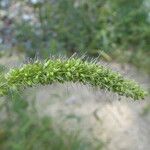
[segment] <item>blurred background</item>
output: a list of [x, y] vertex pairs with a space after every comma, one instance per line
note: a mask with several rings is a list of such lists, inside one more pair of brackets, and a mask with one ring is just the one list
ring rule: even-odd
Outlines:
[[[25, 62], [32, 61], [38, 58], [42, 60], [52, 57], [69, 57], [76, 53], [79, 57], [85, 55], [89, 58], [97, 58], [101, 64], [119, 72], [126, 77], [133, 79], [149, 92], [150, 90], [150, 0], [0, 0], [0, 73], [6, 72], [13, 67], [19, 66]], [[117, 95], [100, 91], [96, 91], [87, 86], [76, 84], [67, 83], [65, 84], [54, 84], [49, 86], [26, 89], [23, 93], [12, 93], [6, 97], [0, 99], [0, 150], [104, 150], [149, 150], [150, 146], [150, 96], [143, 101], [135, 101], [122, 97], [120, 102]]]

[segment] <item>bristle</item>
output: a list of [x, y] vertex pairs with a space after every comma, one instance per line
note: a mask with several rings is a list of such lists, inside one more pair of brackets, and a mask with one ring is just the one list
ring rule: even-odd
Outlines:
[[[102, 66], [97, 64], [97, 60], [93, 59], [93, 60], [86, 61], [88, 60], [83, 60], [80, 58], [75, 58], [75, 54], [72, 57], [68, 59], [64, 58], [59, 58], [53, 57], [49, 59], [44, 61], [37, 60], [34, 62], [30, 62], [32, 61], [31, 59], [29, 63], [23, 65], [19, 68], [14, 69], [16, 68], [11, 69], [8, 73], [5, 74], [5, 79], [7, 84], [7, 88], [6, 86], [1, 86], [0, 91], [5, 94], [7, 93], [7, 89], [14, 88], [18, 90], [23, 87], [23, 88], [30, 87], [35, 87], [35, 86], [40, 84], [42, 85], [46, 85], [59, 82], [61, 83], [70, 82], [74, 82], [78, 83], [78, 81], [81, 85], [85, 85], [90, 86], [97, 90], [98, 89], [103, 89], [107, 92], [111, 91], [121, 96], [123, 95], [135, 99], [142, 99], [144, 98], [146, 94], [144, 90], [138, 85], [133, 81], [128, 80], [124, 78], [118, 73], [116, 73], [106, 67], [102, 67]], [[85, 58], [85, 55], [84, 57], [81, 58]]]

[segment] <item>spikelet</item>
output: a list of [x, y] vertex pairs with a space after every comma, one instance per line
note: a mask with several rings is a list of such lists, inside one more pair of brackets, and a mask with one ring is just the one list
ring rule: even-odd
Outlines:
[[72, 57], [68, 59], [49, 59], [42, 62], [42, 61], [37, 60], [33, 63], [30, 63], [22, 65], [22, 67], [18, 68], [11, 69], [8, 73], [4, 75], [4, 79], [0, 81], [0, 95], [5, 96], [3, 95], [7, 95], [8, 91], [12, 89], [18, 90], [22, 88], [31, 87], [39, 85], [46, 85], [59, 82], [57, 83], [71, 82], [75, 83], [77, 82], [94, 87], [107, 90], [107, 91], [111, 91], [118, 94], [119, 95], [129, 97], [134, 99], [135, 100], [144, 99], [146, 93], [138, 84], [133, 81], [126, 79], [118, 73], [112, 71], [112, 70], [108, 69], [105, 67], [101, 66], [95, 62], [89, 62], [85, 60], [83, 60], [79, 58], [74, 58]]

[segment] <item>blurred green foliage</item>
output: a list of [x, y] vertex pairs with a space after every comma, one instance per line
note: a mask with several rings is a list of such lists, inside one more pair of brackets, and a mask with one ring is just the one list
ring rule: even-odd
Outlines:
[[[13, 37], [12, 43], [10, 45], [15, 46], [10, 50], [15, 49], [26, 53], [26, 55], [33, 58], [37, 56], [42, 58], [46, 58], [50, 55], [60, 54], [69, 56], [76, 52], [82, 54], [86, 53], [91, 56], [97, 56], [101, 53], [101, 49], [113, 59], [131, 63], [149, 72], [150, 60], [149, 58], [150, 54], [150, 14], [150, 4], [149, 0], [54, 0], [12, 0], [10, 6], [19, 10], [12, 10], [8, 12], [8, 16], [16, 16], [11, 19], [7, 19], [10, 17], [3, 17], [2, 22], [4, 22], [4, 28], [1, 32], [7, 36], [4, 39], [4, 43], [9, 41], [11, 36]], [[6, 29], [10, 27], [11, 29]], [[14, 6], [16, 2], [16, 6]]]
[[[26, 97], [19, 93], [13, 92], [7, 98], [3, 104], [3, 106], [0, 110], [0, 114], [2, 112], [4, 116], [5, 114], [5, 119], [1, 119], [0, 122], [0, 149], [3, 150], [92, 150], [90, 149], [98, 150], [103, 149], [104, 145], [102, 141], [96, 141], [95, 144], [90, 142], [90, 141], [85, 138], [81, 137], [78, 130], [74, 132], [68, 131], [68, 132], [63, 130], [62, 128], [62, 124], [60, 124], [60, 127], [54, 125], [51, 117], [40, 117], [36, 111], [35, 105], [33, 101], [32, 106], [27, 103]], [[5, 107], [5, 109], [6, 113], [3, 113], [3, 111]]]
[[82, 1], [74, 0], [64, 0], [54, 1], [50, 0], [43, 3], [38, 3], [34, 4], [28, 3], [34, 10], [35, 15], [38, 19], [39, 23], [32, 25], [31, 26], [30, 22], [24, 21], [20, 22], [16, 27], [17, 32], [16, 35], [19, 43], [24, 43], [25, 48], [30, 50], [30, 52], [34, 50], [40, 50], [42, 55], [47, 48], [49, 51], [44, 53], [50, 53], [50, 49], [55, 52], [60, 51], [58, 52], [65, 51], [68, 53], [72, 53], [76, 51], [82, 53], [88, 51], [89, 54], [98, 53], [98, 49], [101, 49], [105, 51], [115, 51], [116, 49], [129, 50], [135, 54], [139, 49], [147, 53], [149, 52], [150, 48], [150, 31], [149, 27], [150, 25], [150, 21], [148, 16], [149, 10], [145, 5], [145, 0], [99, 0], [101, 1], [93, 0], [80, 0]]
[[[35, 57], [38, 53], [40, 57], [46, 57], [52, 54], [56, 54], [60, 53], [64, 55], [64, 54], [71, 55], [75, 52], [82, 54], [86, 52], [88, 55], [97, 56], [102, 50], [107, 53], [115, 59], [124, 60], [127, 62], [135, 64], [137, 67], [144, 68], [144, 70], [149, 70], [150, 61], [148, 55], [150, 55], [150, 20], [149, 15], [150, 9], [148, 5], [148, 1], [144, 0], [98, 0], [55, 0], [57, 1], [50, 0], [46, 0], [43, 2], [31, 3], [31, 1], [25, 1], [25, 5], [27, 5], [34, 10], [34, 14], [37, 20], [36, 23], [31, 23], [32, 20], [29, 21], [25, 20], [20, 21], [16, 21], [15, 31], [15, 36], [18, 42], [18, 49], [26, 52], [29, 57]], [[143, 57], [145, 58], [143, 63]], [[121, 51], [118, 53], [116, 52]]]

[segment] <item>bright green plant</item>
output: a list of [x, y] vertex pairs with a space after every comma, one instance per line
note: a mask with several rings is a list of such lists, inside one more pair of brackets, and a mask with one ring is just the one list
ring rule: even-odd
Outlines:
[[72, 83], [78, 82], [84, 84], [90, 85], [94, 87], [99, 88], [118, 93], [119, 95], [123, 95], [127, 97], [130, 97], [136, 100], [141, 99], [145, 97], [146, 92], [140, 88], [140, 86], [133, 81], [128, 80], [123, 78], [119, 73], [116, 73], [106, 68], [95, 63], [84, 61], [80, 59], [71, 58], [67, 60], [59, 59], [49, 59], [43, 62], [39, 61], [34, 62], [36, 63], [31, 63], [23, 65], [21, 68], [15, 68], [11, 70], [6, 74], [2, 77], [0, 90], [0, 95], [4, 95], [8, 94], [9, 91], [14, 90], [19, 90], [23, 88], [35, 86], [41, 84], [39, 85], [44, 85], [51, 84], [57, 82], [61, 83], [68, 82], [74, 82]]

